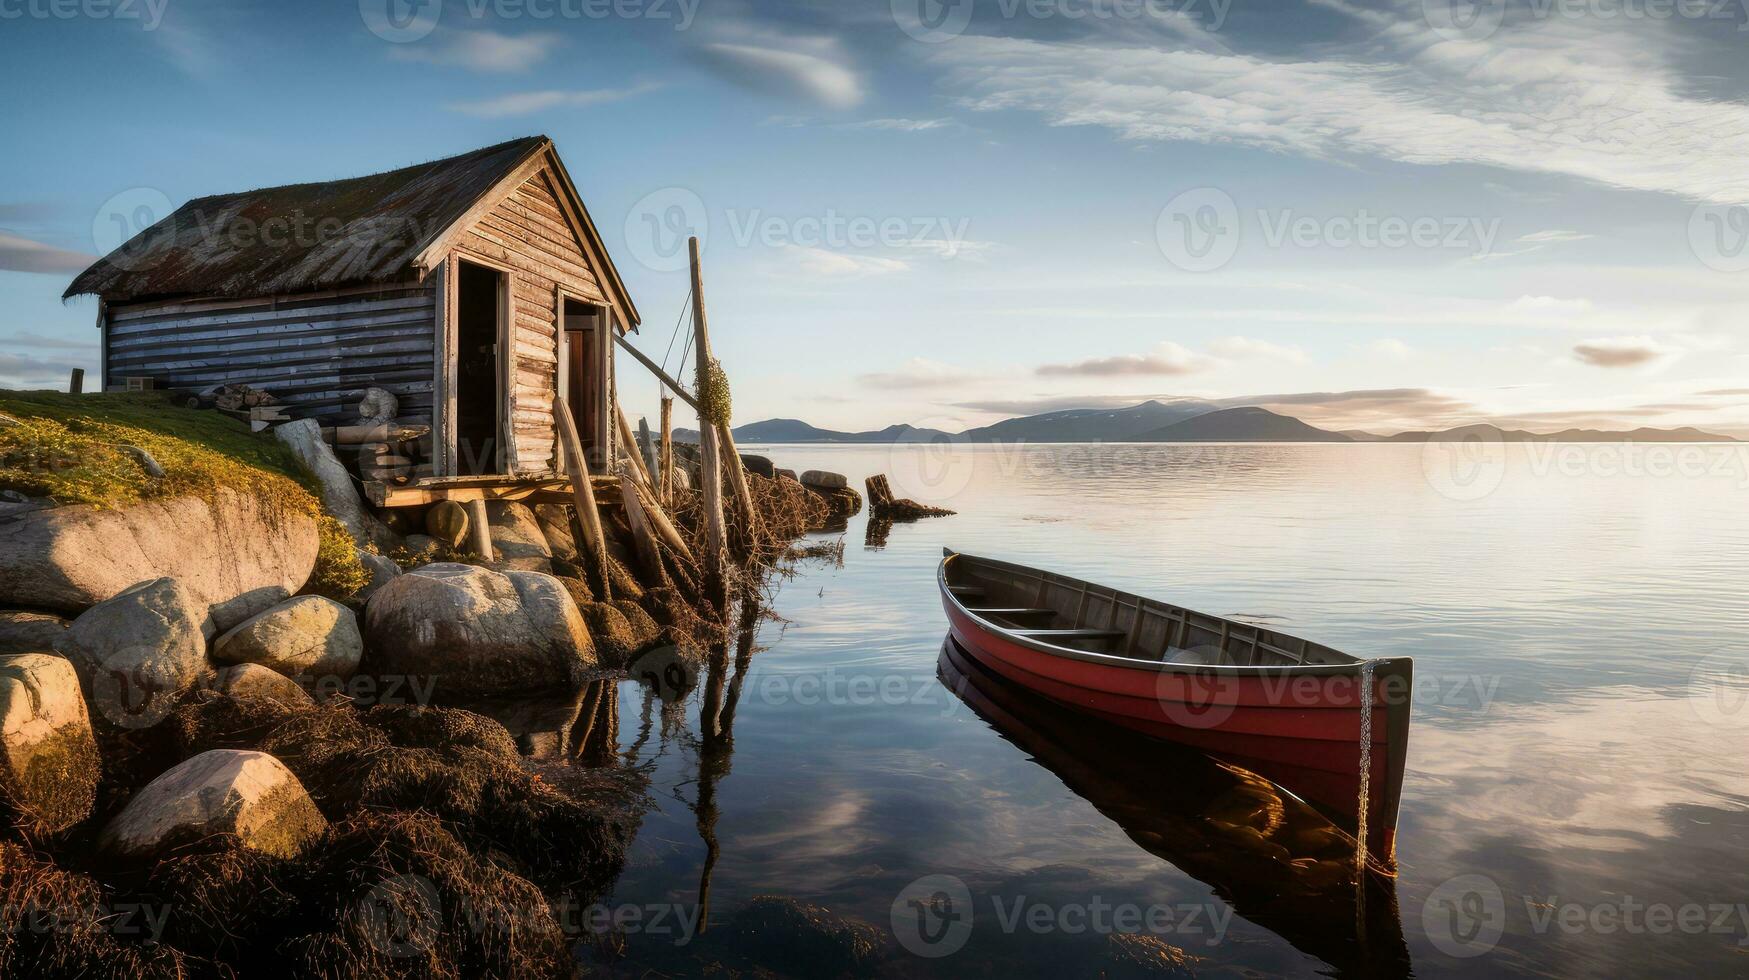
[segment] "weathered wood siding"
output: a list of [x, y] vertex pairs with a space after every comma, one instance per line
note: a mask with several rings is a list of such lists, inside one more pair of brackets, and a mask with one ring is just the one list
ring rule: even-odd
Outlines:
[[245, 383], [271, 392], [298, 417], [315, 417], [327, 424], [351, 419], [361, 389], [377, 385], [398, 395], [401, 415], [431, 417], [435, 339], [435, 293], [427, 284], [409, 283], [257, 299], [154, 302], [110, 306], [107, 311], [105, 380], [112, 384], [127, 376], [151, 376], [163, 387], [199, 390], [226, 383]]
[[551, 408], [557, 385], [557, 288], [583, 301], [602, 303], [603, 293], [579, 241], [569, 226], [547, 172], [536, 173], [457, 239], [458, 254], [472, 253], [511, 270], [512, 329], [508, 430], [515, 473], [546, 473], [555, 470], [556, 436]]

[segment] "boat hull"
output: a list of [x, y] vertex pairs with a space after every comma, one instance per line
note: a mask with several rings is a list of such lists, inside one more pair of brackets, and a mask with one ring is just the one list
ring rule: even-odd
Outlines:
[[[973, 614], [951, 594], [943, 574], [941, 591], [952, 637], [983, 666], [1002, 677], [1062, 705], [1138, 733], [1192, 746], [1231, 759], [1273, 779], [1272, 769], [1292, 775], [1287, 787], [1327, 812], [1345, 817], [1351, 831], [1360, 826], [1363, 727], [1368, 728], [1366, 811], [1367, 852], [1386, 871], [1394, 868], [1396, 819], [1406, 746], [1412, 664], [1406, 659], [1289, 667], [1191, 666], [1098, 655], [1030, 641]], [[1364, 724], [1363, 702], [1370, 705], [1371, 724]]]

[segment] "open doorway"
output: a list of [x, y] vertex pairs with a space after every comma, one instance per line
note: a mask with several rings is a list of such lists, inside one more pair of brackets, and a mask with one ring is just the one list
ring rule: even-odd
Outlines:
[[605, 402], [602, 392], [605, 383], [603, 337], [603, 317], [601, 308], [566, 297], [563, 304], [564, 348], [563, 394], [571, 411], [585, 457], [592, 469], [604, 469], [600, 440], [601, 407]]
[[460, 260], [457, 287], [456, 315], [455, 472], [461, 475], [502, 474], [502, 405], [500, 349], [505, 301], [505, 276], [500, 271]]

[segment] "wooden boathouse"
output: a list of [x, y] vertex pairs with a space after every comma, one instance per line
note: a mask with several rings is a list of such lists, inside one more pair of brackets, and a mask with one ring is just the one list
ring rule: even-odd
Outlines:
[[555, 395], [568, 405], [592, 472], [614, 470], [615, 339], [638, 326], [639, 316], [551, 139], [538, 135], [372, 176], [268, 188], [192, 199], [75, 278], [64, 296], [98, 295], [104, 388], [137, 385], [194, 392], [240, 383], [266, 391], [295, 418], [315, 418], [325, 426], [347, 425], [364, 390], [381, 387], [399, 399], [398, 422], [430, 426], [421, 478], [397, 493], [408, 503], [444, 495], [443, 486], [528, 486], [564, 473]]

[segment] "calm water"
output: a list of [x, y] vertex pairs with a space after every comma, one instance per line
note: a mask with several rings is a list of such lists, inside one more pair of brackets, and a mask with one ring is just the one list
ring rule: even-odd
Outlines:
[[[725, 913], [756, 894], [791, 895], [892, 930], [892, 907], [919, 878], [964, 883], [972, 911], [951, 955], [928, 959], [900, 952], [895, 972], [950, 976], [1094, 975], [1120, 947], [1105, 931], [1146, 933], [1199, 958], [1198, 976], [1405, 973], [1420, 975], [1749, 975], [1749, 718], [1743, 679], [1749, 652], [1749, 447], [1655, 448], [1624, 457], [1616, 447], [1249, 446], [766, 447], [781, 466], [843, 471], [853, 482], [886, 471], [900, 494], [958, 509], [958, 516], [894, 527], [883, 547], [865, 545], [865, 519], [850, 522], [842, 567], [812, 567], [782, 586], [749, 667], [728, 694], [735, 710], [725, 731], [701, 738], [698, 691], [664, 718], [632, 682], [621, 686], [618, 743], [651, 770], [658, 809], [646, 818], [613, 902], [694, 904], [714, 835], [709, 901]], [[1271, 624], [1363, 656], [1414, 656], [1418, 682], [1399, 836], [1395, 910], [1374, 895], [1358, 956], [1351, 910], [1226, 872], [1197, 836], [1201, 793], [1225, 792], [1201, 758], [1114, 741], [1111, 772], [999, 729], [937, 680], [945, 625], [932, 576], [943, 546], [1049, 567], [1214, 613], [1272, 617]]]

